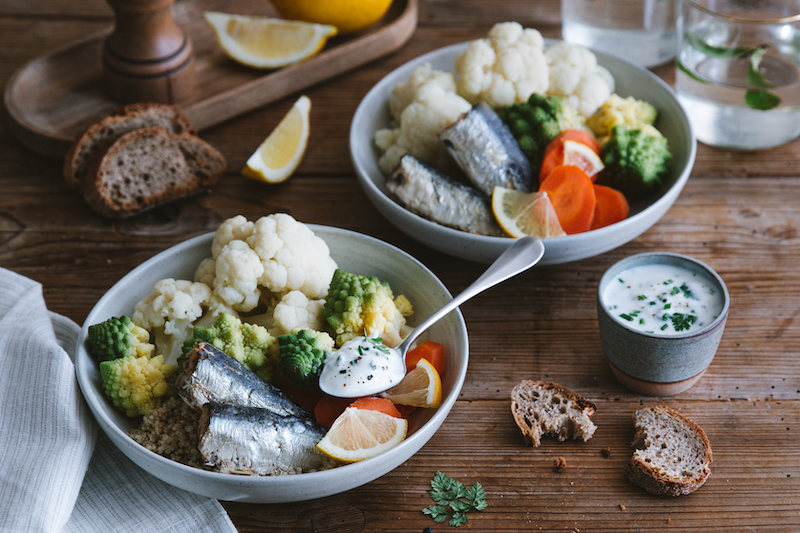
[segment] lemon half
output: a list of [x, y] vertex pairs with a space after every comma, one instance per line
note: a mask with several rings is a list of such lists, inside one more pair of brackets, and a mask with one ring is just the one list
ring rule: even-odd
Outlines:
[[405, 439], [408, 428], [408, 420], [396, 417], [377, 411], [347, 407], [343, 413], [335, 420], [330, 429], [317, 445], [318, 449], [326, 455], [342, 462], [350, 463], [363, 460], [377, 455], [394, 447]]
[[270, 183], [278, 183], [287, 180], [299, 165], [306, 150], [310, 129], [309, 117], [311, 106], [310, 99], [304, 95], [299, 98], [286, 115], [248, 160], [242, 174], [250, 178]]
[[585, 144], [575, 141], [567, 140], [563, 142], [564, 152], [564, 159], [563, 164], [576, 166], [585, 172], [587, 176], [591, 178], [599, 173], [605, 167], [598, 154]]
[[544, 192], [525, 193], [515, 190], [497, 186], [493, 191], [491, 204], [494, 215], [502, 229], [511, 237], [519, 238], [526, 236], [531, 236], [539, 238], [553, 237], [566, 235], [561, 225], [548, 194]]
[[272, 69], [287, 66], [312, 56], [323, 48], [328, 38], [337, 34], [337, 28], [333, 26], [273, 18], [236, 15], [217, 12], [204, 12], [204, 18], [213, 30], [219, 44], [227, 55], [239, 63], [255, 68]]
[[432, 364], [422, 357], [418, 362], [415, 368], [409, 372], [399, 384], [383, 393], [382, 396], [396, 404], [428, 408], [435, 408], [440, 406], [442, 401], [442, 386], [440, 376]]

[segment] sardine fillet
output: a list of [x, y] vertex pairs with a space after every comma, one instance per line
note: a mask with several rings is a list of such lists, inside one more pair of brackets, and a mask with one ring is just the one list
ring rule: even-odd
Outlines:
[[409, 210], [425, 218], [449, 227], [476, 234], [499, 236], [504, 235], [493, 215], [488, 199], [484, 197], [476, 190], [452, 179], [414, 157], [407, 154], [402, 157], [387, 181], [387, 189]]
[[293, 474], [317, 470], [331, 466], [331, 461], [315, 447], [326, 431], [307, 417], [281, 416], [264, 409], [208, 403], [202, 409], [199, 449], [208, 467], [220, 473], [264, 476]]
[[200, 342], [187, 355], [184, 370], [178, 377], [176, 383], [179, 393], [186, 403], [199, 411], [204, 404], [211, 402], [233, 405], [256, 407], [269, 410], [280, 416], [289, 416], [310, 417], [308, 412], [273, 385], [265, 381], [238, 362], [209, 343]]
[[494, 187], [498, 186], [531, 193], [533, 182], [533, 168], [511, 132], [492, 108], [483, 102], [479, 102], [456, 122], [444, 130], [439, 136], [451, 155], [465, 173], [474, 186], [487, 197], [491, 197]]

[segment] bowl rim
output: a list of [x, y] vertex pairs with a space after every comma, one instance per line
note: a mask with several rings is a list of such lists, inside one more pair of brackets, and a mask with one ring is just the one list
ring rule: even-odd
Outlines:
[[[657, 251], [639, 253], [623, 258], [612, 265], [606, 270], [598, 283], [597, 292], [597, 309], [612, 320], [614, 324], [632, 333], [648, 338], [663, 340], [683, 340], [703, 336], [715, 330], [727, 321], [730, 305], [730, 294], [726, 284], [722, 278], [715, 270], [705, 263], [690, 256], [673, 252]], [[635, 329], [608, 312], [605, 305], [604, 298], [605, 287], [622, 272], [644, 262], [651, 258], [655, 260], [648, 264], [669, 264], [663, 261], [669, 259], [676, 263], [692, 265], [701, 271], [711, 280], [716, 283], [723, 296], [723, 305], [718, 315], [711, 323], [700, 329], [684, 333], [668, 334], [649, 333]]]
[[[93, 361], [84, 347], [89, 326], [98, 320], [99, 309], [110, 300], [115, 292], [155, 264], [200, 245], [208, 244], [209, 250], [215, 232], [209, 232], [190, 238], [165, 249], [138, 265], [117, 281], [95, 304], [82, 325], [76, 345], [75, 372], [82, 395], [101, 428], [110, 437], [114, 436], [131, 446], [150, 461], [164, 468], [173, 468], [187, 475], [197, 476], [200, 481], [222, 481], [229, 485], [241, 485], [243, 490], [252, 485], [285, 485], [289, 488], [298, 483], [300, 479], [322, 483], [340, 476], [363, 465], [380, 464], [388, 459], [384, 453], [356, 463], [344, 464], [328, 470], [281, 476], [241, 476], [200, 469], [169, 459], [150, 450], [133, 440], [97, 403], [103, 398], [101, 392], [94, 387], [88, 373]], [[463, 338], [463, 365], [455, 378], [452, 390], [428, 420], [390, 451], [401, 452], [416, 445], [418, 441], [424, 439], [417, 449], [421, 449], [445, 420], [457, 400], [465, 381], [469, 359], [469, 339], [463, 314], [458, 307], [454, 314], [458, 335]], [[451, 294], [439, 277], [415, 257], [396, 246], [366, 234], [342, 228], [306, 223], [317, 236], [319, 230], [362, 239], [380, 247], [387, 247], [404, 256], [423, 270], [446, 296], [452, 298]], [[395, 466], [370, 479], [373, 480], [397, 467]], [[429, 428], [432, 433], [428, 435], [424, 428]], [[125, 450], [121, 449], [124, 454], [128, 456]]]
[[[349, 137], [350, 157], [360, 184], [370, 198], [381, 198], [386, 206], [397, 217], [408, 217], [427, 230], [440, 233], [443, 239], [472, 239], [476, 244], [494, 246], [511, 243], [512, 237], [500, 237], [472, 234], [436, 223], [408, 210], [380, 188], [370, 175], [364, 163], [354, 148], [359, 142], [359, 124], [365, 121], [370, 111], [366, 106], [378, 98], [378, 94], [386, 90], [386, 86], [396, 84], [394, 78], [400, 70], [413, 69], [440, 56], [461, 51], [473, 41], [464, 41], [435, 49], [402, 64], [384, 76], [368, 91], [359, 104], [351, 122]], [[547, 238], [542, 242], [565, 246], [588, 234], [601, 238], [613, 235], [623, 224], [625, 228], [646, 224], [646, 228], [633, 235], [632, 240], [656, 223], [658, 219], [651, 224], [646, 220], [667, 203], [666, 212], [676, 200], [689, 178], [696, 158], [697, 144], [696, 136], [685, 110], [678, 100], [672, 88], [661, 78], [649, 70], [618, 57], [588, 48], [603, 62], [620, 64], [635, 70], [655, 83], [674, 101], [679, 121], [688, 138], [685, 166], [670, 187], [664, 190], [659, 197], [638, 212], [615, 224], [578, 234]], [[545, 45], [549, 46], [565, 41], [558, 39], [544, 38]], [[541, 264], [550, 264], [546, 253]], [[374, 152], [374, 140], [370, 147]], [[604, 252], [585, 257], [592, 257]]]

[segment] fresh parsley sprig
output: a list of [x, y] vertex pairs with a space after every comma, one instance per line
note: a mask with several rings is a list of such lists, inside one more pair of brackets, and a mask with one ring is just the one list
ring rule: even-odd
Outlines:
[[487, 507], [486, 494], [481, 484], [477, 482], [469, 489], [462, 483], [437, 470], [431, 482], [432, 489], [429, 493], [435, 504], [423, 509], [423, 513], [432, 517], [435, 522], [442, 523], [446, 521], [451, 512], [453, 513], [448, 522], [449, 526], [458, 527], [468, 521], [466, 514], [470, 510], [482, 511]]

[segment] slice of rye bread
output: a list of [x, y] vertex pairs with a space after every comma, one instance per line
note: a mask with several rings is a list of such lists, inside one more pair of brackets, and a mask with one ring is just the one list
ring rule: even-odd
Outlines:
[[677, 496], [691, 493], [703, 485], [711, 473], [712, 452], [709, 441], [705, 433], [695, 422], [673, 409], [663, 406], [657, 406], [637, 410], [634, 414], [635, 435], [632, 445], [636, 449], [625, 471], [629, 480], [653, 494]]
[[547, 381], [533, 381], [525, 380], [513, 388], [511, 395], [511, 410], [515, 421], [522, 433], [526, 443], [537, 448], [540, 444], [542, 435], [557, 437], [560, 442], [570, 438], [575, 439], [582, 438], [585, 442], [593, 436], [596, 426], [591, 419], [597, 407], [590, 401], [563, 386]]
[[136, 103], [116, 110], [104, 118], [88, 127], [71, 146], [65, 157], [63, 173], [65, 180], [71, 188], [80, 190], [88, 168], [97, 153], [103, 153], [121, 136], [136, 129], [161, 125], [171, 133], [179, 134], [184, 132], [194, 134], [195, 130], [189, 120], [177, 105], [150, 103]]
[[97, 212], [107, 217], [125, 217], [134, 215], [166, 202], [197, 193], [215, 184], [226, 168], [225, 159], [216, 149], [198, 137], [188, 133], [172, 134], [161, 126], [134, 130], [122, 136], [104, 153], [94, 158], [83, 184], [83, 194], [88, 204]]

